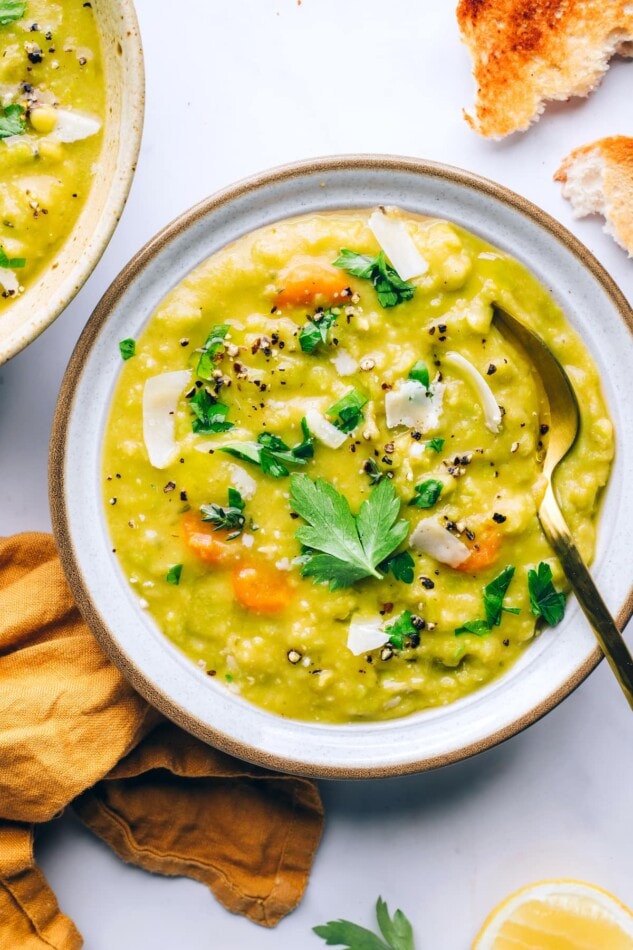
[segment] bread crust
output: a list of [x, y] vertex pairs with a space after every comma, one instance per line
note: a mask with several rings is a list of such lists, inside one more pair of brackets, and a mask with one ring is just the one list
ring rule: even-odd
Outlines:
[[633, 4], [628, 0], [458, 0], [457, 18], [463, 40], [470, 49], [477, 89], [474, 113], [465, 112], [465, 117], [473, 129], [487, 137], [500, 138], [512, 132], [525, 129], [540, 116], [547, 100], [566, 100], [572, 96], [586, 96], [598, 85], [614, 54], [633, 56]]
[[[579, 216], [599, 210], [605, 216], [607, 223], [606, 229], [633, 258], [633, 137], [618, 135], [601, 139], [574, 149], [563, 161], [553, 178], [563, 183], [563, 195], [570, 199]], [[594, 208], [587, 209], [587, 204], [591, 204], [592, 195], [586, 196], [578, 193], [581, 181], [575, 180], [575, 174], [583, 165], [595, 171], [599, 176], [597, 188], [599, 193], [600, 202], [593, 201]], [[578, 208], [581, 200], [583, 207]]]

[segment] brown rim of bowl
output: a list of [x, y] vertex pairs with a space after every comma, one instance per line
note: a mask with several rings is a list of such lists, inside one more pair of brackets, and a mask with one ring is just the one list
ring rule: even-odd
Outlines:
[[[55, 293], [51, 310], [31, 330], [27, 338], [15, 332], [10, 334], [6, 343], [0, 338], [0, 366], [8, 361], [41, 335], [63, 312], [86, 282], [96, 267], [107, 248], [125, 207], [137, 166], [142, 137], [145, 102], [145, 82], [144, 59], [139, 25], [133, 0], [115, 0], [120, 13], [121, 40], [118, 44], [118, 51], [123, 63], [122, 80], [122, 109], [128, 102], [131, 113], [133, 103], [139, 121], [130, 123], [128, 136], [118, 136], [119, 141], [124, 143], [117, 160], [117, 166], [99, 220], [98, 243], [94, 248], [91, 241], [87, 253], [83, 254], [66, 278], [66, 282], [72, 281], [72, 289], [64, 294], [60, 290]], [[72, 230], [63, 243], [62, 248], [71, 240], [83, 214], [83, 209]], [[99, 4], [96, 10], [98, 25], [105, 15], [99, 12], [105, 4]], [[105, 60], [104, 46], [102, 42], [102, 55]], [[89, 194], [85, 205], [91, 200]]]
[[[49, 494], [54, 534], [63, 568], [80, 611], [104, 651], [141, 695], [168, 718], [193, 735], [225, 752], [267, 768], [323, 779], [363, 779], [389, 777], [429, 770], [457, 762], [486, 750], [510, 738], [540, 719], [578, 687], [603, 658], [598, 645], [573, 674], [552, 693], [527, 713], [483, 739], [445, 754], [390, 766], [352, 768], [320, 766], [264, 752], [201, 723], [154, 685], [142, 671], [134, 666], [114, 638], [94, 605], [75, 554], [68, 526], [63, 477], [68, 422], [76, 382], [95, 339], [107, 317], [130, 283], [173, 238], [211, 211], [262, 186], [308, 174], [322, 174], [342, 169], [385, 169], [417, 173], [474, 187], [537, 222], [568, 248], [592, 274], [612, 300], [629, 331], [633, 332], [633, 312], [615, 282], [584, 245], [554, 218], [534, 204], [501, 185], [462, 169], [420, 159], [385, 155], [356, 154], [330, 156], [287, 164], [239, 181], [197, 204], [172, 221], [141, 249], [115, 279], [97, 306], [81, 334], [64, 375], [54, 416], [49, 455]], [[633, 613], [633, 585], [615, 617], [622, 630]]]

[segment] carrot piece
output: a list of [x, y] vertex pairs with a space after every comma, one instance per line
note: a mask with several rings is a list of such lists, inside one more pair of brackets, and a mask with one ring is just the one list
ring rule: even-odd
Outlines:
[[277, 613], [284, 609], [291, 602], [293, 591], [288, 582], [280, 571], [265, 564], [255, 563], [236, 564], [232, 572], [232, 583], [235, 596], [240, 604], [250, 610], [261, 613]]
[[464, 572], [477, 572], [485, 569], [494, 563], [498, 556], [502, 538], [498, 531], [485, 530], [481, 534], [473, 546], [470, 554], [462, 563], [457, 566], [457, 570]]
[[289, 306], [301, 306], [323, 304], [334, 304], [342, 296], [349, 285], [347, 276], [342, 271], [323, 262], [312, 260], [307, 260], [290, 267], [281, 278], [282, 289], [278, 292], [274, 300], [275, 307], [280, 309]]
[[195, 513], [191, 512], [184, 515], [182, 522], [182, 531], [185, 544], [203, 562], [211, 564], [217, 564], [235, 560], [240, 557], [240, 549], [232, 542], [225, 541], [229, 530], [214, 530], [212, 525], [201, 521]]

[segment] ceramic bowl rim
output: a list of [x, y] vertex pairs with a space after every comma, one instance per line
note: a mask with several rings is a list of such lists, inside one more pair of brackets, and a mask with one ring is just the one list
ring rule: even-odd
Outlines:
[[[628, 329], [633, 335], [633, 311], [615, 282], [587, 248], [559, 222], [542, 209], [503, 186], [472, 172], [453, 166], [417, 158], [374, 154], [342, 154], [289, 163], [243, 179], [220, 190], [179, 215], [138, 251], [111, 284], [94, 311], [78, 341], [63, 379], [53, 421], [49, 460], [49, 493], [54, 532], [63, 568], [81, 613], [105, 652], [140, 694], [161, 712], [188, 732], [228, 753], [269, 768], [312, 777], [354, 779], [386, 777], [429, 770], [456, 762], [488, 749], [515, 735], [541, 718], [577, 688], [603, 658], [597, 645], [573, 674], [524, 714], [478, 740], [442, 754], [376, 767], [325, 766], [265, 752], [201, 722], [174, 699], [156, 687], [149, 674], [133, 665], [94, 607], [87, 582], [75, 555], [69, 525], [63, 475], [65, 464], [67, 435], [74, 388], [85, 360], [104, 323], [129, 285], [173, 239], [210, 213], [237, 198], [266, 186], [309, 174], [324, 174], [337, 170], [390, 169], [442, 178], [483, 192], [540, 224], [564, 245], [602, 286]], [[623, 629], [633, 613], [633, 585], [615, 617]], [[301, 721], [287, 720], [301, 729]]]

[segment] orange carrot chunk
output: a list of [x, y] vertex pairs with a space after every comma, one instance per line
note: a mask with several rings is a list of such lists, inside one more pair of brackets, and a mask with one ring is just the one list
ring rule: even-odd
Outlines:
[[237, 564], [232, 571], [232, 581], [235, 597], [240, 604], [250, 610], [261, 613], [278, 613], [288, 606], [293, 596], [293, 591], [287, 580], [280, 571], [265, 564], [251, 563]]
[[344, 293], [348, 286], [348, 277], [340, 270], [320, 261], [308, 260], [289, 268], [279, 279], [280, 289], [274, 300], [275, 307], [281, 309], [290, 306], [312, 306], [342, 303], [345, 299]]
[[229, 530], [214, 530], [212, 524], [203, 522], [194, 512], [186, 513], [182, 520], [182, 530], [185, 543], [190, 550], [202, 561], [209, 564], [218, 564], [236, 560], [240, 557], [240, 548], [232, 541], [226, 541]]
[[498, 556], [501, 544], [501, 536], [499, 532], [486, 530], [485, 529], [477, 539], [471, 550], [470, 554], [457, 568], [459, 571], [476, 573], [485, 569], [493, 564]]

